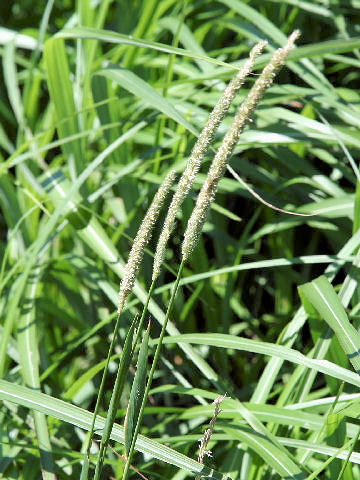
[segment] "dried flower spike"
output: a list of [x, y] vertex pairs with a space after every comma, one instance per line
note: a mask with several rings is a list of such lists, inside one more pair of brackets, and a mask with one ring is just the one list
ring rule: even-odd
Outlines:
[[244, 82], [246, 78], [251, 72], [255, 60], [268, 42], [262, 41], [255, 46], [251, 51], [248, 59], [241, 70], [232, 79], [211, 113], [205, 126], [199, 136], [194, 146], [184, 171], [179, 181], [178, 186], [171, 202], [157, 246], [155, 254], [152, 279], [154, 280], [159, 276], [161, 267], [165, 254], [166, 246], [172, 230], [176, 217], [177, 212], [191, 188], [201, 164], [202, 160], [212, 141], [216, 131], [229, 108], [237, 92]]
[[232, 124], [225, 136], [222, 143], [217, 152], [210, 167], [208, 175], [199, 193], [196, 204], [190, 218], [184, 235], [184, 239], [182, 247], [182, 254], [185, 261], [189, 258], [195, 247], [202, 230], [209, 208], [215, 196], [219, 180], [224, 174], [228, 160], [232, 154], [234, 148], [238, 141], [239, 137], [265, 92], [271, 85], [278, 71], [284, 63], [286, 58], [300, 34], [298, 29], [291, 34], [285, 47], [276, 50], [270, 62], [265, 68], [254, 84], [248, 95], [239, 108]]
[[173, 169], [165, 178], [163, 182], [160, 186], [141, 224], [134, 240], [133, 245], [129, 254], [127, 263], [125, 267], [124, 275], [120, 285], [118, 309], [118, 313], [120, 314], [125, 304], [126, 300], [134, 285], [136, 276], [143, 256], [144, 249], [151, 237], [152, 231], [159, 214], [160, 210], [169, 191], [174, 181], [176, 172]]
[[[213, 432], [214, 427], [216, 420], [218, 416], [221, 411], [220, 406], [221, 402], [226, 398], [226, 394], [216, 398], [213, 403], [214, 407], [214, 413], [212, 418], [209, 424], [209, 428], [206, 429], [203, 436], [199, 441], [199, 449], [198, 462], [203, 463], [204, 456], [212, 457], [212, 452], [209, 450], [207, 450], [207, 446]], [[197, 476], [194, 480], [199, 480], [202, 476]]]

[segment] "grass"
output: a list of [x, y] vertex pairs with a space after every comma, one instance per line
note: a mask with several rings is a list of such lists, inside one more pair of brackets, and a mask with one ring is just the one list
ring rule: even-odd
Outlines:
[[[0, 477], [12, 479], [64, 479], [93, 478], [119, 362], [130, 362], [127, 376], [121, 378], [121, 395], [100, 478], [138, 477], [175, 479], [202, 477], [239, 480], [291, 479], [360, 479], [359, 428], [359, 292], [358, 288], [360, 196], [358, 161], [360, 145], [358, 5], [354, 2], [225, 0], [217, 1], [103, 2], [96, 6], [85, 0], [73, 6], [48, 0], [45, 10], [26, 0], [1, 8], [0, 50], [2, 61], [0, 100], [0, 206], [1, 210], [0, 329]], [[229, 80], [243, 65], [253, 45], [263, 39], [269, 42], [223, 121], [189, 195], [179, 211], [159, 279], [150, 291], [153, 259], [169, 199], [165, 203], [146, 251], [134, 288], [122, 312], [105, 380], [103, 398], [98, 393], [116, 319], [119, 285], [135, 235], [161, 181], [171, 169], [181, 175], [195, 141]], [[295, 28], [303, 33], [272, 87], [266, 93], [236, 147], [195, 251], [183, 267], [178, 289], [174, 288], [181, 261], [181, 246], [184, 233], [212, 159], [239, 106], [272, 54]], [[213, 454], [198, 464], [199, 442], [214, 415], [213, 401], [226, 392], [207, 447]], [[131, 346], [128, 333], [137, 314], [144, 313], [145, 326], [151, 316], [148, 346], [140, 348], [143, 328]], [[135, 426], [140, 408], [133, 389], [139, 388], [145, 409], [136, 443]], [[262, 200], [279, 209], [312, 216], [291, 215], [262, 204]], [[166, 328], [161, 349], [156, 350], [162, 327]], [[134, 426], [124, 425], [126, 410]], [[134, 443], [131, 463], [125, 459]], [[154, 382], [145, 386], [150, 370]], [[95, 436], [88, 436], [94, 419]], [[93, 417], [98, 399], [99, 415]]]

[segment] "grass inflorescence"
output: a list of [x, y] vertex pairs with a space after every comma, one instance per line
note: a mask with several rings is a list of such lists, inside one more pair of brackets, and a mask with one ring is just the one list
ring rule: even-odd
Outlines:
[[301, 480], [354, 480], [360, 477], [358, 410], [360, 351], [358, 287], [359, 215], [358, 127], [359, 39], [356, 34], [357, 7], [350, 2], [323, 3], [255, 1], [184, 2], [153, 1], [120, 3], [79, 1], [75, 9], [49, 1], [45, 6], [15, 1], [1, 13], [7, 27], [0, 30], [2, 66], [0, 105], [0, 222], [1, 230], [0, 317], [1, 477], [22, 479], [111, 478], [197, 478], [267, 480], [278, 478]]

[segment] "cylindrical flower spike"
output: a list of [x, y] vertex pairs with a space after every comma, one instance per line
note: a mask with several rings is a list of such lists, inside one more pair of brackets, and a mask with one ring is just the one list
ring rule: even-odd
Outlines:
[[237, 92], [244, 82], [246, 78], [251, 72], [255, 59], [261, 52], [268, 42], [262, 41], [257, 44], [251, 51], [248, 59], [241, 70], [232, 79], [211, 113], [205, 126], [199, 136], [194, 146], [186, 167], [180, 179], [176, 190], [170, 205], [158, 243], [155, 254], [152, 279], [155, 280], [159, 275], [165, 254], [166, 246], [172, 230], [176, 217], [177, 211], [190, 190], [201, 164], [202, 160], [212, 141], [216, 131], [229, 108]]
[[168, 174], [159, 188], [140, 226], [132, 246], [125, 269], [124, 275], [120, 285], [118, 309], [118, 313], [120, 314], [125, 304], [126, 300], [134, 285], [136, 276], [142, 260], [145, 247], [151, 237], [154, 226], [164, 202], [175, 179], [176, 172], [172, 169]]
[[277, 72], [283, 64], [300, 33], [297, 29], [291, 34], [285, 47], [278, 49], [274, 54], [270, 62], [265, 68], [254, 84], [248, 95], [239, 108], [232, 124], [225, 136], [222, 143], [217, 152], [210, 167], [208, 175], [199, 193], [196, 204], [190, 218], [184, 235], [184, 239], [182, 247], [182, 253], [184, 261], [188, 260], [196, 245], [199, 237], [209, 209], [211, 204], [214, 199], [219, 181], [225, 171], [227, 163], [239, 138], [244, 128], [246, 123], [250, 118], [264, 93], [271, 85], [275, 77]]

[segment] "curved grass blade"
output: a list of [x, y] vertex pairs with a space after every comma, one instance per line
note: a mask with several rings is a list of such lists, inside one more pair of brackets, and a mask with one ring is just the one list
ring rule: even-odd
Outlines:
[[[180, 285], [182, 286], [197, 282], [220, 275], [255, 269], [274, 268], [296, 265], [333, 264], [341, 266], [342, 264], [354, 261], [355, 256], [349, 255], [344, 256], [340, 255], [313, 255], [289, 258], [277, 258], [253, 262], [243, 263], [238, 265], [220, 268], [194, 275], [190, 275], [184, 278], [180, 281]], [[157, 288], [154, 292], [157, 294], [169, 289], [173, 288], [174, 282], [171, 282]]]
[[81, 27], [77, 28], [68, 28], [64, 29], [55, 35], [55, 38], [60, 39], [71, 39], [84, 38], [97, 40], [117, 44], [122, 44], [145, 48], [149, 48], [159, 51], [188, 57], [193, 59], [202, 60], [234, 70], [238, 69], [237, 67], [213, 58], [195, 53], [184, 49], [146, 40], [136, 38], [109, 30], [105, 30], [88, 27]]
[[333, 287], [325, 276], [321, 276], [313, 281], [299, 287], [300, 294], [308, 300], [335, 333], [343, 350], [352, 364], [356, 372], [360, 373], [360, 335], [350, 322], [343, 306]]
[[[301, 365], [359, 387], [360, 385], [360, 379], [358, 375], [346, 369], [326, 360], [318, 360], [307, 357], [301, 353], [293, 349], [280, 345], [247, 339], [225, 334], [217, 334], [213, 333], [209, 334], [193, 333], [167, 337], [163, 341], [163, 343], [187, 343], [214, 346], [219, 348], [229, 348], [267, 355], [280, 358]], [[151, 342], [156, 343], [157, 339]]]
[[266, 464], [270, 466], [283, 478], [287, 479], [302, 480], [307, 477], [301, 472], [293, 473], [292, 468], [293, 462], [289, 460], [289, 459], [283, 451], [275, 447], [272, 442], [264, 436], [256, 432], [253, 432], [248, 429], [239, 429], [223, 427], [223, 430], [234, 438], [239, 440], [245, 443], [263, 459], [265, 460]]
[[[89, 431], [92, 421], [92, 413], [71, 404], [42, 393], [38, 392], [22, 386], [13, 384], [4, 380], [0, 380], [0, 400], [6, 400], [11, 402], [40, 412]], [[152, 456], [162, 461], [187, 471], [194, 475], [199, 474], [207, 478], [218, 480], [225, 480], [226, 476], [214, 470], [200, 464], [194, 460], [168, 447], [145, 437], [139, 434], [136, 444], [136, 449], [141, 452]], [[124, 428], [115, 424], [111, 434], [111, 438], [116, 441], [124, 444]], [[103, 430], [105, 423], [105, 418], [98, 416], [95, 424], [96, 430]]]
[[122, 68], [109, 68], [98, 71], [95, 75], [100, 75], [109, 79], [140, 98], [178, 123], [184, 127], [196, 136], [199, 135], [197, 131], [173, 106], [168, 100], [157, 92], [151, 85], [147, 83], [134, 73], [129, 70]]

